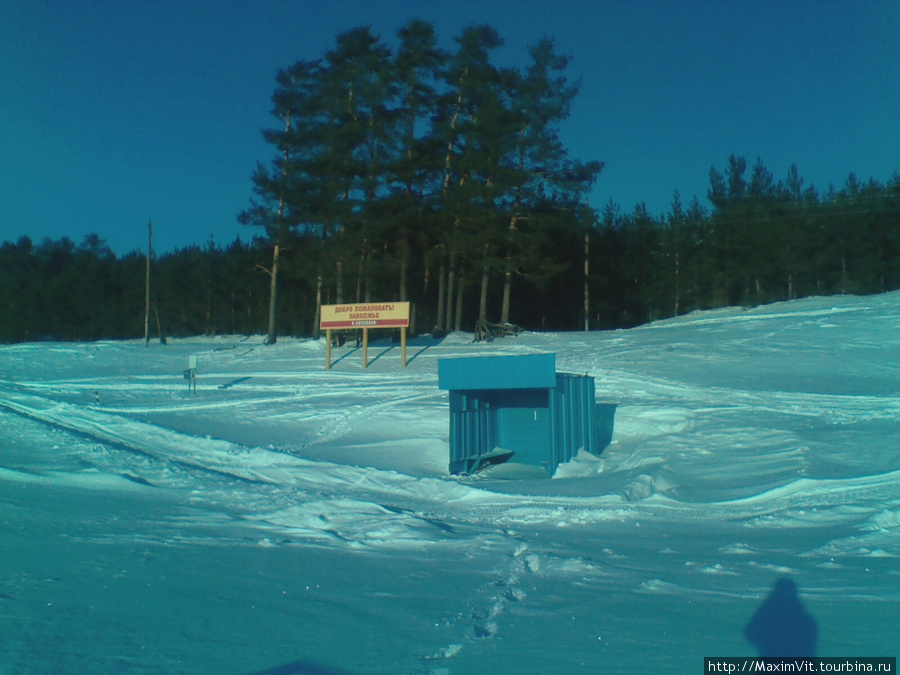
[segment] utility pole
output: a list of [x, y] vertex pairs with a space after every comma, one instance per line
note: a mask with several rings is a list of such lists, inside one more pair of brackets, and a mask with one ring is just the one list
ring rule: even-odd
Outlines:
[[152, 221], [148, 221], [148, 244], [146, 258], [145, 291], [145, 311], [144, 332], [145, 348], [149, 348], [149, 326], [150, 304], [150, 269], [152, 246]]
[[590, 230], [586, 228], [584, 238], [584, 295], [583, 299], [584, 321], [584, 332], [590, 331], [590, 289], [589, 287], [590, 273], [589, 261], [590, 257]]

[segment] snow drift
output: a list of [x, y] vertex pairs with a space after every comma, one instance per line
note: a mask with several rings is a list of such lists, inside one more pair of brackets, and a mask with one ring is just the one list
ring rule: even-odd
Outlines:
[[[780, 577], [790, 577], [818, 628], [819, 656], [892, 656], [897, 642], [900, 539], [900, 384], [900, 293], [879, 296], [814, 298], [746, 310], [736, 308], [697, 313], [627, 331], [524, 335], [477, 345], [465, 334], [410, 340], [408, 369], [400, 369], [399, 347], [386, 340], [371, 346], [368, 370], [352, 345], [336, 351], [334, 369], [325, 372], [322, 342], [284, 339], [267, 348], [258, 337], [197, 338], [144, 348], [143, 342], [9, 345], [0, 352], [0, 672], [242, 673], [261, 672], [459, 673], [700, 672], [703, 657], [753, 654], [743, 628]], [[598, 400], [618, 403], [614, 440], [598, 459], [582, 453], [549, 480], [501, 480], [488, 473], [460, 479], [448, 476], [448, 395], [436, 388], [439, 358], [556, 352], [559, 370], [594, 376]], [[191, 393], [181, 375], [192, 355], [198, 360], [198, 392]]]

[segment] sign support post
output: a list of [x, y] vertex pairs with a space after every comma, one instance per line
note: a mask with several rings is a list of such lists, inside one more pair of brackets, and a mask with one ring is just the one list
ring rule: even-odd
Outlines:
[[363, 348], [362, 365], [365, 370], [368, 366], [368, 328], [363, 328]]
[[326, 369], [329, 370], [331, 369], [331, 361], [332, 341], [331, 330], [329, 327], [326, 331]]
[[406, 369], [407, 365], [407, 327], [401, 327], [401, 367]]
[[326, 334], [326, 370], [331, 368], [331, 343], [332, 329], [362, 329], [363, 335], [362, 368], [366, 369], [369, 363], [368, 354], [368, 334], [370, 328], [401, 328], [401, 367], [407, 367], [407, 331], [409, 324], [410, 302], [391, 302], [389, 303], [371, 303], [340, 305], [325, 305], [321, 307], [320, 329], [324, 329]]

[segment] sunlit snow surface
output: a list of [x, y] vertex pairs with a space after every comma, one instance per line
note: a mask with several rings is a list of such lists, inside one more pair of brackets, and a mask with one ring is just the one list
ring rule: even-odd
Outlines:
[[[267, 348], [258, 336], [152, 341], [0, 346], [0, 673], [444, 673], [537, 673], [702, 672], [704, 656], [754, 655], [743, 628], [780, 577], [791, 577], [817, 626], [819, 656], [891, 656], [900, 642], [900, 293], [879, 296], [816, 298], [747, 310], [729, 309], [694, 314], [628, 331], [525, 335], [476, 346], [466, 334], [410, 340], [408, 369], [399, 369], [400, 347], [384, 340], [371, 346], [367, 371], [353, 345], [336, 350], [334, 369], [325, 372], [323, 342], [285, 339]], [[448, 357], [556, 352], [558, 370], [595, 376], [599, 400], [618, 403], [613, 442], [599, 458], [581, 456], [549, 480], [501, 480], [488, 474], [459, 479], [448, 476], [448, 394], [437, 389], [437, 359]], [[190, 393], [181, 372], [197, 356], [198, 392]]]

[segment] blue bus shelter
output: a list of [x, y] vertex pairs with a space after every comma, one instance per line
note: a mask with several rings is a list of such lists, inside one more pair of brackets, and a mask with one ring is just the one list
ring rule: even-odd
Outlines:
[[569, 461], [582, 449], [597, 456], [611, 442], [616, 404], [596, 404], [594, 377], [556, 372], [556, 354], [545, 354], [445, 359], [439, 361], [439, 389], [449, 391], [450, 423], [450, 474], [470, 474], [488, 465], [507, 462], [541, 468], [547, 476], [553, 476], [559, 464]]

